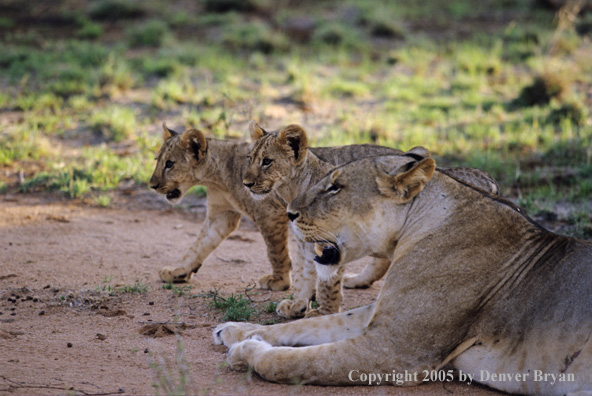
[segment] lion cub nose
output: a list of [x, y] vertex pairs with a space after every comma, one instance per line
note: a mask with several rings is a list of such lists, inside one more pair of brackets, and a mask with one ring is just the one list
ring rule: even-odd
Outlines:
[[248, 188], [252, 188], [250, 187], [254, 186], [255, 183], [253, 182], [243, 182], [244, 186]]
[[295, 219], [299, 217], [299, 213], [287, 212], [287, 214], [291, 222], [292, 220], [292, 223]]

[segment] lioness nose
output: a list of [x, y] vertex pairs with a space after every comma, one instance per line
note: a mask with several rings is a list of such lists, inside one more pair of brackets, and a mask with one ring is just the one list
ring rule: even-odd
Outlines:
[[248, 188], [252, 188], [250, 187], [254, 186], [255, 183], [253, 182], [243, 182], [244, 186]]
[[292, 220], [292, 223], [295, 219], [299, 217], [299, 213], [287, 212], [287, 214], [291, 222]]

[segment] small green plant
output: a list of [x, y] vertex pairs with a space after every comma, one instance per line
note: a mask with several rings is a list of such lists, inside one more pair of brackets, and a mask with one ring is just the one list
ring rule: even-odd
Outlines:
[[167, 34], [169, 34], [169, 30], [166, 24], [160, 20], [154, 19], [129, 29], [127, 32], [128, 37], [128, 41], [131, 47], [160, 47], [162, 44]]
[[159, 389], [166, 395], [182, 396], [184, 395], [197, 394], [192, 385], [191, 377], [185, 354], [185, 350], [181, 336], [177, 333], [175, 334], [177, 342], [175, 369], [171, 368], [172, 364], [160, 356], [157, 360], [151, 360], [149, 363], [155, 380], [154, 387]]
[[99, 133], [108, 140], [119, 142], [133, 137], [136, 129], [136, 118], [133, 110], [125, 107], [115, 106], [111, 106], [97, 111], [91, 116], [90, 125], [96, 133]]
[[242, 295], [235, 296], [232, 294], [227, 298], [219, 297], [217, 293], [213, 296], [213, 300], [209, 303], [211, 307], [224, 311], [223, 321], [248, 321], [252, 313], [255, 311], [250, 300]]
[[171, 290], [175, 295], [179, 297], [187, 294], [192, 288], [192, 286], [190, 285], [176, 286], [172, 283], [167, 283], [161, 286], [161, 288], [165, 290]]
[[112, 196], [108, 194], [102, 194], [98, 196], [95, 199], [96, 204], [101, 207], [107, 207], [111, 205], [112, 201]]
[[111, 276], [107, 277], [106, 275], [102, 281], [101, 285], [96, 287], [96, 291], [104, 292], [111, 296], [115, 295], [116, 291], [111, 285], [110, 282], [111, 284], [112, 277]]
[[568, 85], [567, 77], [558, 73], [545, 73], [535, 77], [531, 85], [525, 86], [520, 93], [519, 97], [516, 99], [515, 104], [525, 106], [546, 105], [554, 98], [560, 98], [566, 92]]
[[101, 24], [97, 23], [85, 19], [81, 21], [80, 28], [76, 32], [76, 36], [82, 39], [96, 39], [103, 35], [103, 28]]
[[119, 293], [123, 293], [134, 294], [134, 293], [141, 294], [146, 293], [148, 289], [149, 285], [145, 284], [140, 281], [135, 281], [133, 285], [126, 285], [119, 287], [113, 286], [111, 285], [112, 277], [104, 277], [101, 285], [96, 287], [96, 290], [107, 293], [108, 295], [113, 296]]
[[122, 19], [129, 19], [143, 16], [145, 12], [141, 5], [143, 3], [120, 0], [99, 0], [101, 1], [94, 2], [89, 14], [91, 18], [98, 20], [108, 20], [112, 21]]
[[133, 285], [126, 285], [121, 287], [117, 289], [119, 292], [124, 293], [135, 294], [133, 293], [141, 294], [146, 293], [148, 289], [148, 285], [143, 283], [140, 281], [135, 281]]
[[271, 301], [264, 307], [264, 311], [268, 313], [275, 313], [277, 308], [278, 303], [273, 301]]

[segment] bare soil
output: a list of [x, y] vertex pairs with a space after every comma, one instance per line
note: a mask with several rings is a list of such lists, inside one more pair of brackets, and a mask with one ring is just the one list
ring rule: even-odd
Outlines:
[[[222, 296], [247, 293], [257, 304], [260, 310], [271, 301], [279, 301], [290, 292], [269, 292], [250, 288], [257, 279], [270, 271], [262, 238], [252, 223], [243, 220], [241, 227], [212, 254], [190, 284], [184, 295], [163, 289], [156, 273], [161, 266], [174, 264], [196, 237], [205, 213], [204, 201], [194, 198], [185, 209], [173, 209], [152, 194], [139, 192], [132, 197], [122, 195], [115, 200], [111, 208], [98, 208], [44, 196], [4, 195], [0, 202], [0, 395], [115, 394], [165, 394], [158, 372], [169, 372], [170, 381], [179, 385], [184, 360], [187, 366], [185, 394], [251, 394], [255, 395], [288, 394], [326, 395], [338, 394], [375, 395], [379, 394], [416, 395], [494, 395], [499, 393], [480, 386], [457, 383], [430, 383], [411, 388], [357, 386], [333, 387], [282, 385], [267, 382], [254, 374], [231, 371], [225, 363], [225, 348], [213, 345], [211, 332], [222, 320], [222, 313], [210, 306], [213, 290]], [[345, 290], [345, 307], [354, 307], [373, 302], [382, 286], [381, 282], [366, 290]], [[250, 320], [262, 323], [281, 320], [275, 314], [257, 313]], [[121, 289], [137, 282], [149, 287], [144, 293], [125, 292]], [[351, 272], [359, 271], [365, 262], [351, 264]]]

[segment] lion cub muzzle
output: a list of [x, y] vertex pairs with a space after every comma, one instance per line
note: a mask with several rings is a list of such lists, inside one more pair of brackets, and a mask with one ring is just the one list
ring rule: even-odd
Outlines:
[[166, 193], [166, 197], [168, 200], [172, 200], [180, 197], [181, 195], [181, 191], [178, 189], [174, 189]]
[[341, 255], [339, 249], [335, 246], [331, 244], [326, 244], [322, 245], [318, 243], [315, 243], [315, 254], [314, 261], [320, 264], [325, 265], [334, 265], [339, 264], [341, 259]]

